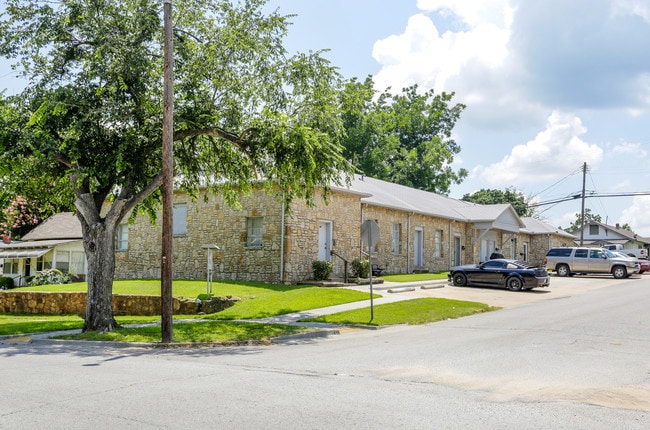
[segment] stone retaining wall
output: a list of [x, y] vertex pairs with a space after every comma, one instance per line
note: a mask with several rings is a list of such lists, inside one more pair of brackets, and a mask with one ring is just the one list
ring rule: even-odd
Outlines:
[[[36, 292], [14, 291], [0, 291], [0, 313], [50, 314], [48, 315], [78, 314], [85, 315], [87, 294], [80, 292]], [[145, 316], [161, 314], [160, 297], [143, 295], [124, 295], [114, 294], [112, 298], [114, 315], [138, 315]], [[214, 297], [209, 300], [201, 301], [196, 299], [178, 298], [173, 298], [173, 314], [182, 314], [215, 313], [233, 306], [239, 299], [232, 297]]]

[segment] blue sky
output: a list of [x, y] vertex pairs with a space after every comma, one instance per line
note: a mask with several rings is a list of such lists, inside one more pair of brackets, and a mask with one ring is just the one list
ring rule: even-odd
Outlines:
[[[455, 101], [468, 105], [453, 134], [462, 149], [453, 166], [470, 170], [470, 177], [459, 185], [452, 186], [451, 198], [481, 189], [514, 187], [535, 200], [545, 201], [579, 193], [582, 186], [581, 165], [588, 162], [587, 191], [599, 193], [650, 192], [650, 0], [269, 0], [268, 7], [284, 14], [295, 14], [286, 45], [290, 51], [331, 50], [325, 54], [346, 78], [373, 76], [378, 90], [391, 87], [397, 90], [416, 83], [422, 88], [456, 93]], [[650, 196], [586, 199], [586, 206], [610, 224], [629, 223], [637, 233], [650, 237]], [[579, 200], [543, 207], [541, 217], [553, 225], [567, 227], [581, 209]], [[0, 87], [13, 91], [14, 83], [5, 61], [0, 64]]]
[[[452, 186], [451, 198], [481, 189], [514, 187], [535, 200], [546, 201], [579, 193], [582, 187], [581, 165], [587, 161], [586, 191], [600, 194], [650, 191], [650, 0], [270, 0], [269, 5], [285, 14], [297, 14], [287, 41], [288, 49], [305, 51], [329, 48], [327, 56], [346, 78], [373, 75], [378, 90], [391, 87], [397, 90], [416, 82], [421, 88], [456, 93], [455, 101], [468, 105], [455, 130], [455, 138], [462, 148], [454, 164], [472, 172], [461, 185]], [[637, 233], [650, 237], [650, 196], [629, 197], [594, 197], [586, 199], [586, 206], [610, 224], [629, 223]], [[553, 225], [567, 227], [580, 211], [580, 200], [542, 207], [540, 216]]]

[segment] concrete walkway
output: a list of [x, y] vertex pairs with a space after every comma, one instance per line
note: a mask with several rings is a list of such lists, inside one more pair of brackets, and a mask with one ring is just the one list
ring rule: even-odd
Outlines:
[[[446, 280], [437, 280], [435, 281], [427, 281], [404, 283], [389, 282], [373, 285], [373, 293], [381, 295], [383, 297], [375, 298], [372, 301], [373, 306], [389, 303], [413, 299], [421, 297], [432, 297], [431, 290], [444, 288], [448, 284]], [[318, 323], [300, 323], [299, 320], [358, 309], [371, 307], [371, 299], [332, 306], [260, 319], [246, 321], [266, 323], [323, 327], [331, 325]], [[355, 285], [353, 286], [340, 287], [344, 288], [368, 293], [368, 297], [370, 297], [370, 285]]]

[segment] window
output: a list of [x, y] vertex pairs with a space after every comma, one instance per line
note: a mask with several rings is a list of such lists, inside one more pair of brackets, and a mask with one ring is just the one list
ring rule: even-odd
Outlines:
[[576, 249], [574, 257], [577, 258], [587, 258], [588, 254], [588, 250], [586, 249]]
[[263, 217], [247, 217], [247, 235], [246, 246], [252, 248], [262, 248], [262, 225]]
[[567, 257], [571, 256], [572, 248], [552, 248], [547, 254], [547, 256], [552, 256]]
[[601, 258], [605, 258], [605, 255], [603, 251], [598, 249], [594, 249], [590, 250], [590, 258], [597, 258], [595, 259]]
[[392, 230], [392, 253], [395, 254], [400, 254], [401, 252], [401, 224], [397, 223], [393, 223]]
[[56, 258], [55, 268], [60, 270], [64, 273], [68, 273], [70, 268], [70, 252], [66, 251], [60, 251], [56, 253]]
[[589, 225], [589, 234], [593, 236], [599, 234], [599, 227], [596, 223], [596, 225]]
[[118, 226], [117, 238], [117, 242], [116, 246], [118, 251], [123, 251], [128, 249], [128, 224], [122, 224]]
[[523, 242], [523, 261], [528, 261], [529, 257], [529, 243], [525, 242], [524, 244]]
[[20, 260], [16, 259], [5, 259], [4, 262], [4, 273], [7, 274], [18, 274], [19, 272], [19, 264]]
[[71, 251], [71, 259], [69, 272], [74, 275], [85, 274], [85, 255], [83, 251]]
[[434, 236], [434, 257], [437, 258], [441, 258], [442, 256], [442, 245], [443, 231], [441, 230], [436, 230]]
[[52, 253], [48, 252], [47, 254], [37, 258], [37, 264], [36, 268], [37, 272], [53, 268], [52, 267]]
[[187, 234], [187, 204], [180, 204], [174, 205], [172, 217], [173, 217], [173, 235], [183, 235]]
[[482, 264], [482, 267], [487, 268], [494, 268], [492, 269], [503, 268], [506, 264], [506, 262], [502, 261], [490, 260], [492, 261], [488, 261]]

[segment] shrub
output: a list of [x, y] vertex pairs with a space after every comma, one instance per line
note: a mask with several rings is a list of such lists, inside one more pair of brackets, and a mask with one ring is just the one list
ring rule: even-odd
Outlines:
[[3, 290], [10, 289], [14, 288], [14, 283], [12, 278], [8, 277], [0, 276], [0, 290]]
[[362, 278], [368, 278], [370, 270], [370, 264], [368, 259], [361, 259], [357, 258], [351, 262], [351, 266], [352, 272], [355, 277]]
[[324, 280], [328, 279], [333, 270], [333, 265], [331, 261], [322, 261], [316, 260], [312, 262], [313, 275], [315, 280]]
[[70, 282], [70, 276], [64, 273], [57, 269], [48, 269], [37, 273], [29, 284], [30, 286], [41, 285], [66, 284]]

